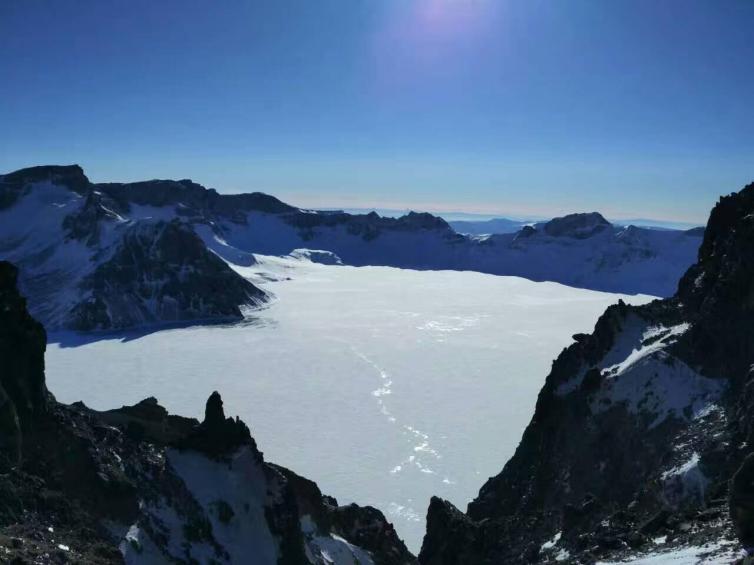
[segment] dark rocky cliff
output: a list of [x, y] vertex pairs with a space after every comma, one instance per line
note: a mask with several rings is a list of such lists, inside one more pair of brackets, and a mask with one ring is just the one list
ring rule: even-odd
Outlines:
[[[754, 184], [720, 200], [712, 212], [696, 264], [684, 276], [674, 297], [635, 308], [621, 303], [608, 309], [597, 323], [592, 335], [574, 335], [575, 342], [556, 359], [537, 401], [535, 413], [515, 453], [499, 475], [488, 480], [465, 514], [441, 499], [433, 499], [428, 509], [428, 526], [419, 561], [428, 565], [545, 562], [559, 560], [588, 564], [603, 558], [621, 558], [656, 549], [652, 540], [660, 535], [669, 547], [734, 539], [734, 521], [754, 520], [754, 509], [742, 511], [733, 521], [728, 511], [729, 481], [754, 447], [754, 331]], [[738, 495], [741, 501], [754, 492]]]

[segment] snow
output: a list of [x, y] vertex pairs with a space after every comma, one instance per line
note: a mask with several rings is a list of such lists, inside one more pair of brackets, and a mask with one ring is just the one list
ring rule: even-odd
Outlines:
[[[278, 545], [268, 528], [264, 507], [267, 496], [267, 484], [262, 466], [254, 459], [254, 455], [250, 449], [242, 448], [234, 455], [229, 463], [214, 461], [200, 454], [169, 449], [167, 456], [169, 462], [210, 518], [214, 537], [229, 553], [229, 563], [276, 563], [278, 554]], [[234, 516], [227, 524], [222, 522], [213, 506], [224, 502], [233, 510]]]
[[366, 551], [350, 543], [341, 537], [334, 534], [327, 536], [318, 535], [313, 520], [308, 514], [301, 518], [301, 528], [304, 535], [306, 554], [311, 563], [322, 562], [326, 564], [351, 565], [374, 565], [374, 561]]
[[702, 546], [690, 546], [667, 551], [649, 553], [643, 556], [616, 562], [599, 562], [595, 565], [617, 565], [625, 563], [637, 565], [727, 565], [734, 562], [741, 554], [737, 543], [727, 540], [720, 541]]
[[[265, 506], [274, 487], [269, 484], [262, 467], [250, 448], [241, 448], [226, 461], [217, 461], [193, 451], [166, 450], [166, 458], [169, 466], [183, 483], [199, 507], [192, 507], [186, 499], [160, 498], [140, 502], [140, 515], [136, 523], [126, 527], [111, 525], [112, 532], [122, 538], [119, 547], [127, 564], [162, 563], [175, 559], [204, 563], [247, 563], [261, 565], [276, 563], [279, 557], [278, 540], [270, 532], [265, 513]], [[210, 521], [213, 541], [190, 539], [187, 533], [187, 525], [206, 518]], [[225, 510], [220, 510], [221, 505], [230, 510], [230, 517]]]
[[[649, 415], [648, 427], [654, 428], [670, 417], [684, 419], [701, 417], [714, 409], [715, 403], [724, 390], [724, 381], [703, 376], [666, 350], [691, 327], [687, 322], [670, 327], [652, 325], [634, 313], [629, 313], [613, 345], [602, 360], [596, 366], [603, 375], [602, 385], [590, 402], [593, 413], [601, 413], [618, 404], [625, 406], [630, 413]], [[579, 388], [589, 367], [583, 366], [575, 375], [557, 388], [556, 393], [560, 395], [570, 394]]]
[[337, 265], [341, 265], [342, 261], [338, 256], [329, 251], [308, 249], [303, 248], [301, 249], [295, 249], [288, 255], [295, 259], [307, 260], [313, 262], [324, 264]]
[[668, 328], [661, 326], [657, 326], [651, 327], [644, 331], [640, 342], [638, 348], [634, 348], [625, 359], [614, 365], [606, 368], [609, 374], [609, 378], [616, 378], [625, 373], [640, 362], [656, 352], [661, 350], [674, 341], [679, 336], [686, 332], [690, 326], [687, 322]]
[[164, 556], [157, 547], [146, 532], [134, 524], [129, 527], [119, 545], [119, 549], [124, 559], [125, 565], [164, 565], [166, 561]]
[[78, 294], [73, 286], [90, 271], [90, 252], [82, 243], [75, 241], [66, 241], [62, 225], [64, 217], [76, 210], [83, 204], [83, 197], [55, 184], [46, 182], [36, 184], [26, 197], [20, 199], [13, 207], [0, 211], [0, 257], [13, 263], [22, 271], [22, 293], [39, 298], [30, 302], [30, 309], [33, 315], [47, 320], [60, 318]]
[[654, 428], [670, 417], [688, 419], [708, 411], [723, 392], [725, 384], [722, 380], [705, 377], [668, 352], [666, 348], [689, 329], [689, 324], [684, 323], [671, 327], [651, 326], [632, 313], [626, 325], [613, 347], [600, 365], [606, 379], [591, 403], [593, 412], [598, 413], [608, 409], [616, 404], [622, 404], [633, 414], [646, 414], [650, 415], [649, 427]]
[[[48, 385], [61, 402], [83, 401], [99, 410], [136, 402], [154, 394], [171, 412], [202, 418], [206, 399], [213, 390], [222, 392], [227, 415], [239, 415], [249, 426], [267, 460], [286, 466], [318, 483], [323, 492], [336, 496], [341, 503], [371, 504], [383, 510], [413, 551], [418, 551], [424, 532], [424, 519], [430, 496], [439, 495], [464, 508], [486, 478], [499, 473], [519, 442], [553, 358], [569, 343], [573, 333], [591, 331], [598, 316], [620, 296], [513, 278], [468, 272], [403, 270], [384, 267], [330, 266], [290, 259], [261, 257], [255, 266], [238, 269], [278, 297], [269, 307], [250, 316], [245, 323], [229, 326], [202, 326], [83, 337], [68, 333], [51, 333], [47, 356]], [[621, 297], [632, 303], [648, 302], [649, 297]]]
[[557, 532], [551, 540], [549, 540], [542, 544], [540, 551], [547, 551], [555, 547], [560, 540], [562, 536], [562, 532]]
[[700, 457], [697, 452], [693, 452], [688, 460], [664, 472], [661, 476], [663, 483], [663, 494], [668, 504], [674, 506], [691, 497], [695, 498], [700, 504], [704, 504], [705, 497], [705, 493], [709, 480], [704, 474], [700, 467]]
[[682, 476], [687, 474], [698, 467], [698, 464], [700, 460], [700, 455], [696, 452], [694, 452], [689, 460], [684, 463], [683, 464], [663, 473], [661, 479], [666, 480], [671, 477], [676, 476]]

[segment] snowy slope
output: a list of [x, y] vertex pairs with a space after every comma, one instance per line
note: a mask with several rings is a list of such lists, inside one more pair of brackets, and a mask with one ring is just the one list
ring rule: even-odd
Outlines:
[[[307, 508], [321, 506], [319, 512], [338, 511], [323, 505], [319, 491], [312, 492], [316, 497], [291, 506], [292, 485], [274, 467], [264, 462], [259, 453], [249, 446], [244, 446], [218, 460], [194, 450], [166, 449], [164, 453], [165, 469], [161, 478], [162, 486], [141, 502], [139, 515], [133, 524], [113, 528], [126, 564], [135, 565], [185, 562], [272, 565], [291, 561], [291, 555], [285, 555], [284, 543], [302, 543], [303, 549], [298, 555], [311, 565], [375, 565], [374, 557], [370, 552], [347, 541], [322, 519], [319, 524], [308, 514], [296, 515], [306, 510], [299, 505], [304, 502]], [[404, 552], [396, 563], [408, 565], [414, 561]]]

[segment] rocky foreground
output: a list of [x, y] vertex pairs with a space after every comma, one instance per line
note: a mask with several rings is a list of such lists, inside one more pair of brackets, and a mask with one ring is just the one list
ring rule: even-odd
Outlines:
[[16, 287], [17, 269], [7, 262], [0, 262], [0, 561], [12, 563], [136, 563], [383, 564], [410, 564], [416, 562], [380, 511], [369, 507], [339, 506], [336, 500], [321, 493], [316, 484], [282, 467], [266, 462], [243, 421], [225, 417], [221, 398], [216, 392], [208, 399], [204, 421], [170, 415], [151, 397], [134, 406], [99, 413], [79, 403], [68, 405], [58, 403], [46, 388], [44, 373], [45, 329], [29, 315]]
[[490, 478], [464, 513], [437, 497], [430, 502], [427, 533], [418, 561], [427, 565], [566, 562], [582, 563], [629, 558], [681, 548], [698, 548], [697, 558], [729, 563], [740, 547], [738, 537], [749, 547], [754, 544], [754, 449], [754, 207], [754, 184], [721, 200], [712, 211], [698, 259], [681, 280], [675, 297], [641, 306], [617, 305], [609, 308], [599, 320], [592, 335], [574, 335], [575, 342], [557, 358], [539, 396], [534, 415], [515, 454], [498, 476]]

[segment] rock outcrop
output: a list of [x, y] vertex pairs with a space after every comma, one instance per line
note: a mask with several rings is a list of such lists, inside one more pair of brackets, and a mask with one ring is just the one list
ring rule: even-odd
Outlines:
[[[666, 548], [736, 539], [727, 501], [729, 482], [753, 448], [754, 412], [754, 333], [754, 184], [722, 199], [712, 211], [697, 261], [684, 276], [674, 297], [642, 306], [612, 305], [598, 321], [592, 335], [574, 335], [575, 342], [556, 359], [537, 400], [535, 413], [515, 453], [498, 476], [490, 478], [464, 513], [437, 498], [429, 506], [427, 532], [419, 559], [422, 564], [435, 565], [563, 561], [590, 563], [602, 558], [614, 560], [658, 549], [652, 540], [663, 539]], [[751, 494], [738, 492], [730, 502], [745, 500]], [[754, 516], [746, 510], [741, 516]]]
[[209, 250], [190, 227], [178, 220], [130, 227], [117, 243], [110, 259], [102, 263], [78, 284], [84, 298], [69, 311], [66, 327], [79, 330], [95, 330], [123, 328], [160, 323], [214, 319], [237, 320], [243, 318], [242, 307], [258, 306], [266, 300], [265, 293], [235, 272], [221, 259]]
[[333, 498], [322, 495], [315, 484], [286, 469], [267, 463], [243, 421], [226, 417], [217, 391], [208, 398], [203, 422], [170, 414], [153, 398], [115, 410], [96, 412], [79, 403], [68, 405], [57, 403], [45, 386], [44, 369], [45, 330], [30, 316], [16, 286], [17, 270], [7, 262], [0, 262], [0, 533], [0, 558], [10, 563], [187, 563], [330, 564], [374, 563], [378, 565], [409, 564], [416, 562], [380, 511], [369, 507], [339, 506]]

